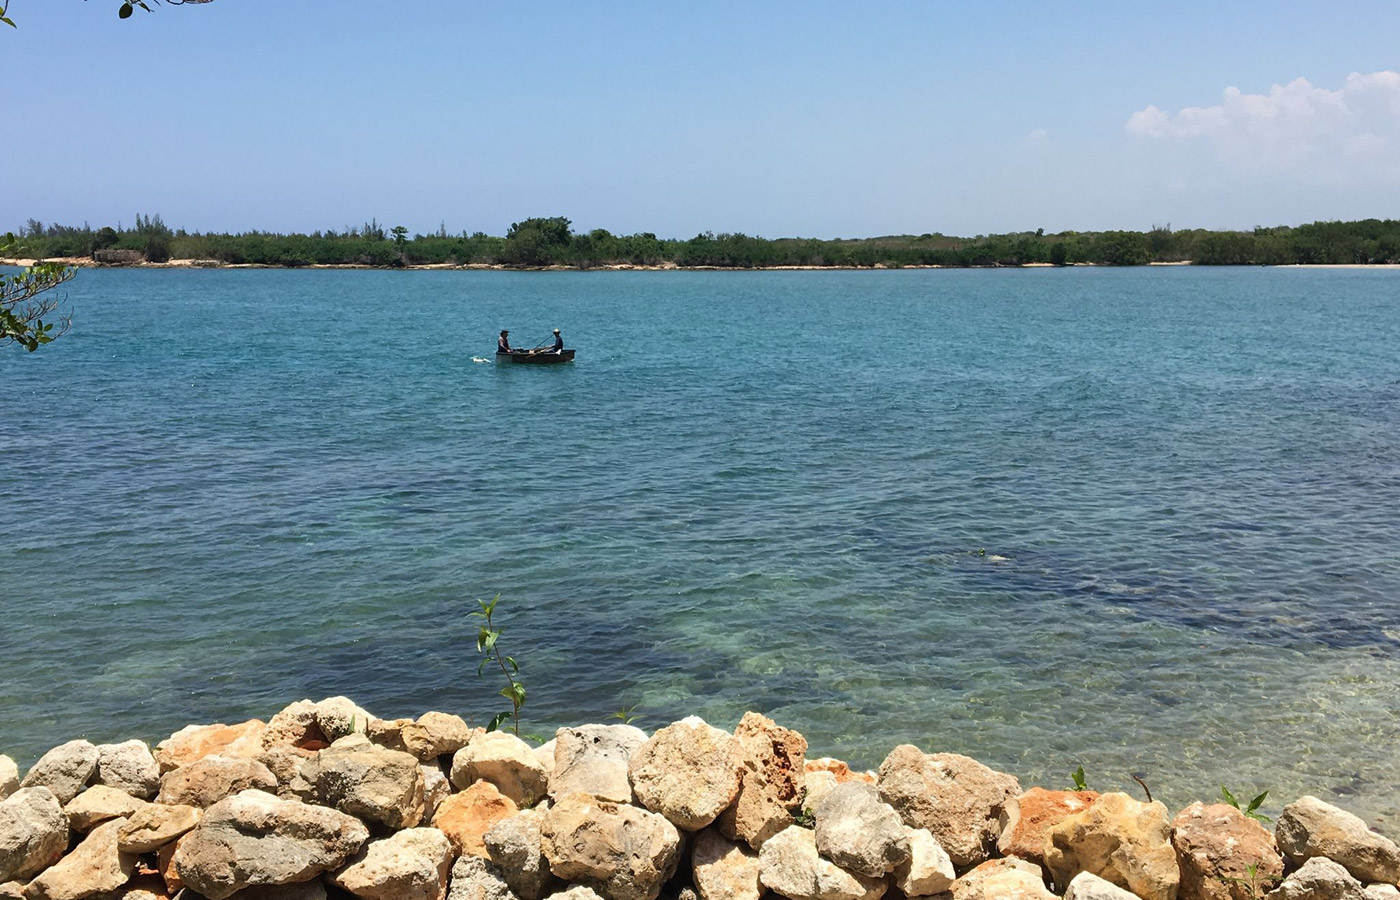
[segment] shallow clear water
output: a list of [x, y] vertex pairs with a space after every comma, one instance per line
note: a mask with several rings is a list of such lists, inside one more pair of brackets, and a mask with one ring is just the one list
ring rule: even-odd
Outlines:
[[[26, 763], [61, 739], [161, 738], [186, 723], [267, 716], [294, 699], [346, 693], [383, 717], [445, 708], [484, 722], [501, 704], [495, 682], [475, 676], [473, 598], [502, 593], [503, 646], [520, 660], [530, 692], [523, 730], [540, 734], [638, 703], [649, 728], [693, 712], [727, 728], [753, 708], [805, 732], [813, 751], [873, 766], [898, 742], [964, 754], [1055, 788], [1081, 763], [1098, 789], [1129, 788], [1135, 771], [1169, 804], [1270, 788], [1277, 802], [1311, 791], [1375, 820], [1400, 813], [1400, 274], [1376, 271], [1075, 269], [1010, 271], [566, 273], [249, 271], [83, 271], [70, 288], [76, 330], [41, 353], [1, 352], [8, 404], [0, 423], [0, 544], [7, 552], [0, 651], [0, 748]], [[502, 326], [530, 345], [557, 325], [580, 354], [574, 366], [537, 370], [484, 363]]]

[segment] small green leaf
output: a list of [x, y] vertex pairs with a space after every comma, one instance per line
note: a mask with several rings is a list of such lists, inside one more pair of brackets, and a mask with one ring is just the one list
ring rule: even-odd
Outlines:
[[1255, 812], [1261, 805], [1267, 797], [1269, 792], [1267, 790], [1254, 798], [1249, 803], [1245, 811], [1247, 815]]
[[0, 16], [0, 21], [12, 27], [17, 27], [14, 22], [10, 19], [4, 16]]
[[119, 9], [119, 18], [124, 20], [130, 17], [133, 13], [133, 8], [130, 2], [125, 2]]
[[511, 712], [502, 712], [494, 716], [487, 726], [486, 731], [490, 732], [498, 730], [502, 724], [511, 717]]
[[1221, 787], [1221, 794], [1227, 803], [1237, 809], [1240, 809], [1240, 805], [1235, 797], [1223, 784]]

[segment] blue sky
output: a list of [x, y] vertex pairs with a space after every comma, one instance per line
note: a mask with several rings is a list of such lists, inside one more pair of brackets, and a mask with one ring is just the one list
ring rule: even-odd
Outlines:
[[1393, 2], [1303, 3], [670, 3], [650, 2], [480, 4], [455, 0], [222, 0], [117, 19], [117, 0], [10, 0], [19, 30], [0, 30], [0, 106], [11, 129], [0, 172], [0, 227], [15, 228], [27, 218], [99, 225], [153, 212], [192, 230], [313, 230], [377, 220], [421, 230], [504, 232], [510, 222], [533, 215], [568, 215], [577, 227], [688, 237], [705, 230], [820, 237], [1148, 227], [1245, 227], [1400, 214], [1400, 5]]

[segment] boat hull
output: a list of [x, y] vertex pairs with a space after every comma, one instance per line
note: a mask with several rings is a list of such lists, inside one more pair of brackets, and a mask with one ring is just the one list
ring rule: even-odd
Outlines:
[[575, 349], [565, 349], [559, 352], [551, 351], [517, 351], [509, 353], [497, 352], [495, 356], [497, 363], [510, 364], [544, 365], [568, 363], [573, 361], [575, 354]]

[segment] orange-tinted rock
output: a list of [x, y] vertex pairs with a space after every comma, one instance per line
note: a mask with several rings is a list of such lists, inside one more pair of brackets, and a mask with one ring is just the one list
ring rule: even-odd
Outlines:
[[1255, 893], [1248, 884], [1250, 865], [1254, 866], [1255, 885], [1262, 893], [1272, 889], [1283, 876], [1283, 861], [1272, 834], [1233, 806], [1218, 804], [1207, 806], [1198, 802], [1181, 811], [1172, 822], [1172, 839], [1181, 875], [1178, 900], [1253, 900]]
[[262, 739], [266, 726], [262, 721], [254, 719], [237, 725], [218, 724], [199, 726], [188, 726], [158, 744], [154, 754], [162, 773], [185, 766], [211, 755], [217, 755], [229, 758], [254, 758], [262, 749]]
[[1015, 856], [1040, 865], [1044, 863], [1045, 840], [1050, 830], [1068, 816], [1086, 810], [1100, 794], [1092, 791], [1069, 791], [1051, 790], [1035, 787], [1007, 802], [1001, 818], [1002, 831], [997, 843], [998, 851], [1004, 856]]
[[795, 814], [800, 813], [805, 790], [805, 754], [808, 743], [800, 733], [780, 726], [760, 714], [747, 712], [734, 732], [741, 749], [742, 768], [739, 794], [733, 803], [721, 813], [717, 823], [722, 835], [731, 840], [742, 840], [756, 850], [767, 839], [793, 823]]
[[432, 820], [432, 825], [446, 834], [457, 856], [470, 855], [489, 860], [490, 856], [485, 846], [484, 835], [497, 823], [516, 814], [519, 810], [515, 803], [503, 794], [490, 782], [478, 781], [459, 794], [454, 794], [441, 803]]
[[1057, 885], [1068, 885], [1077, 873], [1087, 871], [1135, 894], [1144, 900], [1176, 900], [1180, 879], [1176, 855], [1171, 843], [1171, 825], [1166, 808], [1161, 802], [1141, 803], [1120, 792], [1103, 794], [1085, 811], [1068, 816], [1049, 830], [1046, 843], [1045, 864]]
[[824, 757], [814, 760], [805, 760], [804, 772], [830, 772], [834, 777], [837, 784], [852, 781], [858, 781], [873, 784], [877, 784], [877, 778], [874, 772], [853, 772], [847, 763], [841, 760], [828, 757]]

